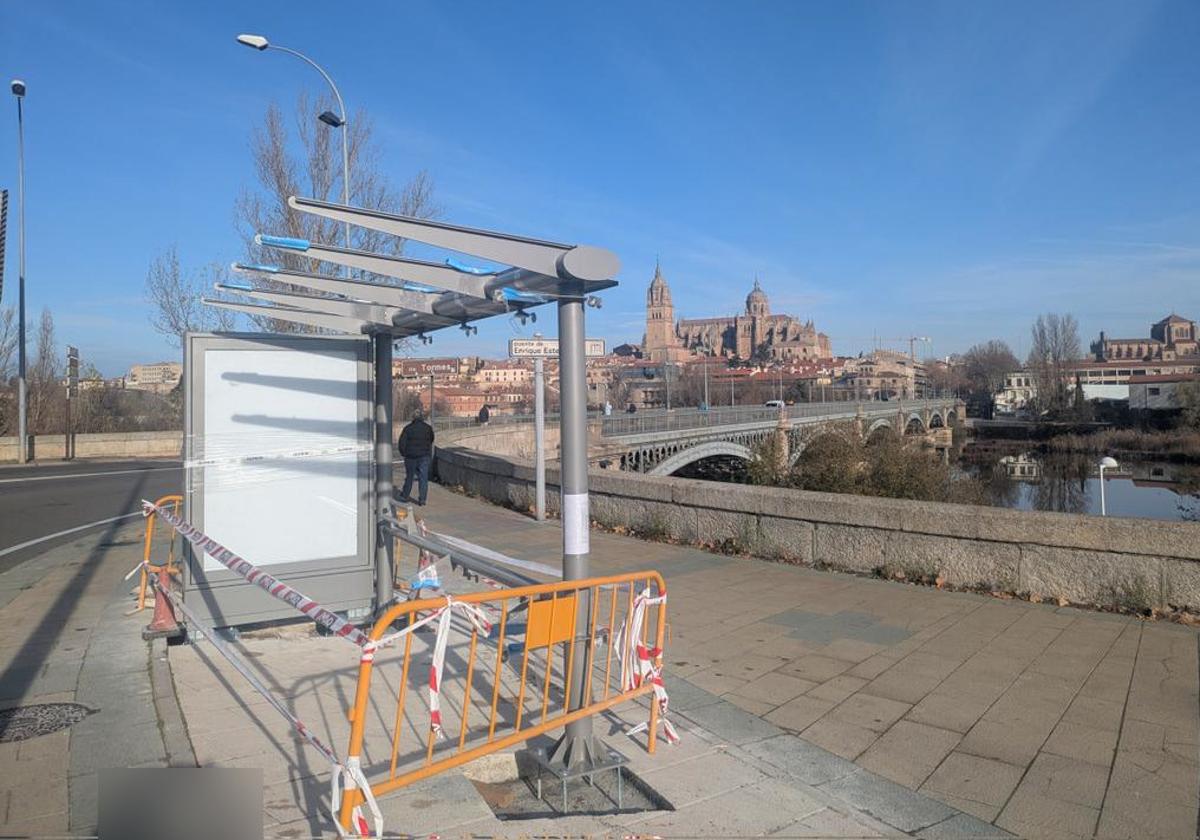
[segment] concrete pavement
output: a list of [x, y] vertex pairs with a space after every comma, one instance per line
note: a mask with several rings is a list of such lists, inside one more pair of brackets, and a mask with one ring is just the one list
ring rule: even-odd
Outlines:
[[132, 603], [124, 576], [141, 558], [142, 522], [112, 524], [50, 549], [0, 575], [0, 708], [45, 703], [78, 703], [88, 708], [87, 716], [67, 729], [17, 742], [0, 743], [0, 831], [9, 834], [59, 835], [95, 832], [99, 770], [109, 767], [195, 765], [181, 720], [170, 712], [175, 700], [162, 642], [156, 648], [140, 639], [149, 614], [125, 616]]
[[[686, 834], [884, 835], [1078, 837], [1178, 837], [1195, 835], [1199, 787], [1197, 633], [1183, 626], [929, 589], [703, 552], [695, 549], [594, 532], [591, 557], [596, 575], [655, 567], [669, 581], [672, 634], [665, 656], [672, 717], [684, 731], [684, 743], [648, 757], [619, 732], [643, 713], [622, 709], [605, 732], [634, 760], [633, 768], [677, 809], [617, 817], [582, 817], [518, 824], [521, 831]], [[201, 764], [266, 767], [269, 821], [276, 833], [319, 828], [312, 811], [323, 795], [324, 771], [218, 662], [215, 678], [200, 648], [173, 648], [170, 658]], [[242, 646], [308, 722], [344, 750], [344, 710], [353, 685], [353, 652], [334, 639], [245, 639]], [[558, 523], [535, 524], [526, 516], [434, 488], [425, 514], [431, 526], [523, 558], [553, 563], [561, 550]], [[385, 798], [394, 830], [508, 833], [460, 773], [450, 772]], [[419, 713], [408, 725], [420, 733]]]
[[[778, 834], [793, 836], [887, 836], [1194, 837], [1200, 788], [1197, 633], [1181, 626], [934, 590], [592, 533], [593, 571], [598, 574], [656, 567], [669, 581], [671, 630], [665, 661], [672, 714], [685, 740], [650, 757], [621, 732], [645, 711], [625, 706], [599, 728], [633, 760], [633, 769], [675, 806], [675, 811], [506, 823], [497, 821], [476, 789], [458, 771], [444, 774], [384, 798], [392, 829], [405, 832], [537, 833]], [[0, 747], [4, 832], [86, 831], [95, 819], [95, 770], [108, 766], [190, 764], [263, 768], [268, 832], [293, 837], [327, 831], [328, 767], [203, 644], [169, 649], [174, 691], [162, 685], [162, 667], [138, 633], [147, 616], [124, 618], [128, 587], [119, 577], [137, 562], [141, 525], [137, 522], [78, 537], [0, 575], [0, 705], [75, 700], [97, 711], [66, 731]], [[343, 754], [356, 657], [345, 642], [289, 628], [270, 638], [246, 638], [240, 647], [303, 719]], [[433, 527], [527, 559], [554, 563], [561, 549], [558, 526], [434, 487], [425, 514]], [[170, 713], [176, 695], [184, 712], [186, 735]]]

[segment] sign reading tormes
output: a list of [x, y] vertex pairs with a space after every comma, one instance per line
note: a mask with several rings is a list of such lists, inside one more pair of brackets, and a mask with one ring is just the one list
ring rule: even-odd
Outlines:
[[[509, 339], [509, 356], [519, 358], [557, 358], [559, 354], [558, 339], [548, 338], [518, 339]], [[603, 339], [585, 339], [585, 357], [599, 357], [605, 355], [605, 343]]]

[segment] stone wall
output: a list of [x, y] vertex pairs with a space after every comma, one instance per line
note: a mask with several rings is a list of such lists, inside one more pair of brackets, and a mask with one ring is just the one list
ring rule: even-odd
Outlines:
[[[75, 438], [75, 458], [115, 458], [180, 457], [183, 433], [179, 431], [77, 434]], [[36, 435], [33, 440], [33, 458], [43, 460], [62, 460], [64, 453], [64, 435], [55, 435]], [[19, 453], [16, 436], [0, 437], [0, 461], [16, 461]]]
[[[1111, 517], [1106, 518], [852, 496], [661, 477], [594, 469], [589, 474], [591, 518], [598, 525], [623, 528], [644, 536], [740, 550], [762, 557], [862, 572], [883, 568], [904, 570], [909, 576], [939, 574], [951, 585], [980, 586], [1090, 604], [1121, 602], [1159, 607], [1166, 605], [1200, 607], [1200, 524]], [[534, 479], [532, 463], [526, 460], [454, 446], [437, 450], [439, 481], [520, 511], [533, 509]], [[547, 509], [556, 516], [559, 501], [558, 470], [547, 469]]]

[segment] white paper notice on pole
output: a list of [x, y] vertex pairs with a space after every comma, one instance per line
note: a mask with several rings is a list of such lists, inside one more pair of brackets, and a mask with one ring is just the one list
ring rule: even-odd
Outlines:
[[562, 517], [564, 536], [564, 553], [570, 555], [579, 555], [588, 554], [590, 549], [589, 536], [589, 518], [588, 493], [581, 494], [562, 494]]

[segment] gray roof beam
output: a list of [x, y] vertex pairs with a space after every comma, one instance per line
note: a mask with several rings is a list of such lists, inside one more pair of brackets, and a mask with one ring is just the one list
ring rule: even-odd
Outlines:
[[254, 241], [261, 246], [300, 253], [309, 258], [359, 269], [384, 276], [416, 282], [480, 298], [485, 297], [485, 285], [496, 276], [491, 273], [476, 275], [443, 264], [400, 257], [388, 256], [296, 239], [257, 234]]
[[202, 303], [254, 316], [266, 317], [353, 334], [371, 332], [373, 327], [380, 326], [358, 319], [292, 309], [285, 307], [243, 303], [202, 298]]
[[292, 196], [288, 200], [289, 206], [304, 212], [341, 222], [352, 224], [541, 274], [567, 281], [590, 282], [609, 280], [619, 272], [620, 264], [615, 254], [608, 250], [586, 245], [569, 245], [450, 224]]
[[366, 321], [391, 327], [394, 317], [402, 311], [372, 303], [255, 288], [249, 288], [216, 283], [218, 289], [298, 309], [329, 314]]
[[434, 303], [443, 293], [425, 293], [379, 283], [330, 277], [311, 273], [239, 264], [233, 265], [235, 271], [264, 279], [278, 281], [295, 286], [314, 289], [376, 304], [425, 313], [432, 313]]

